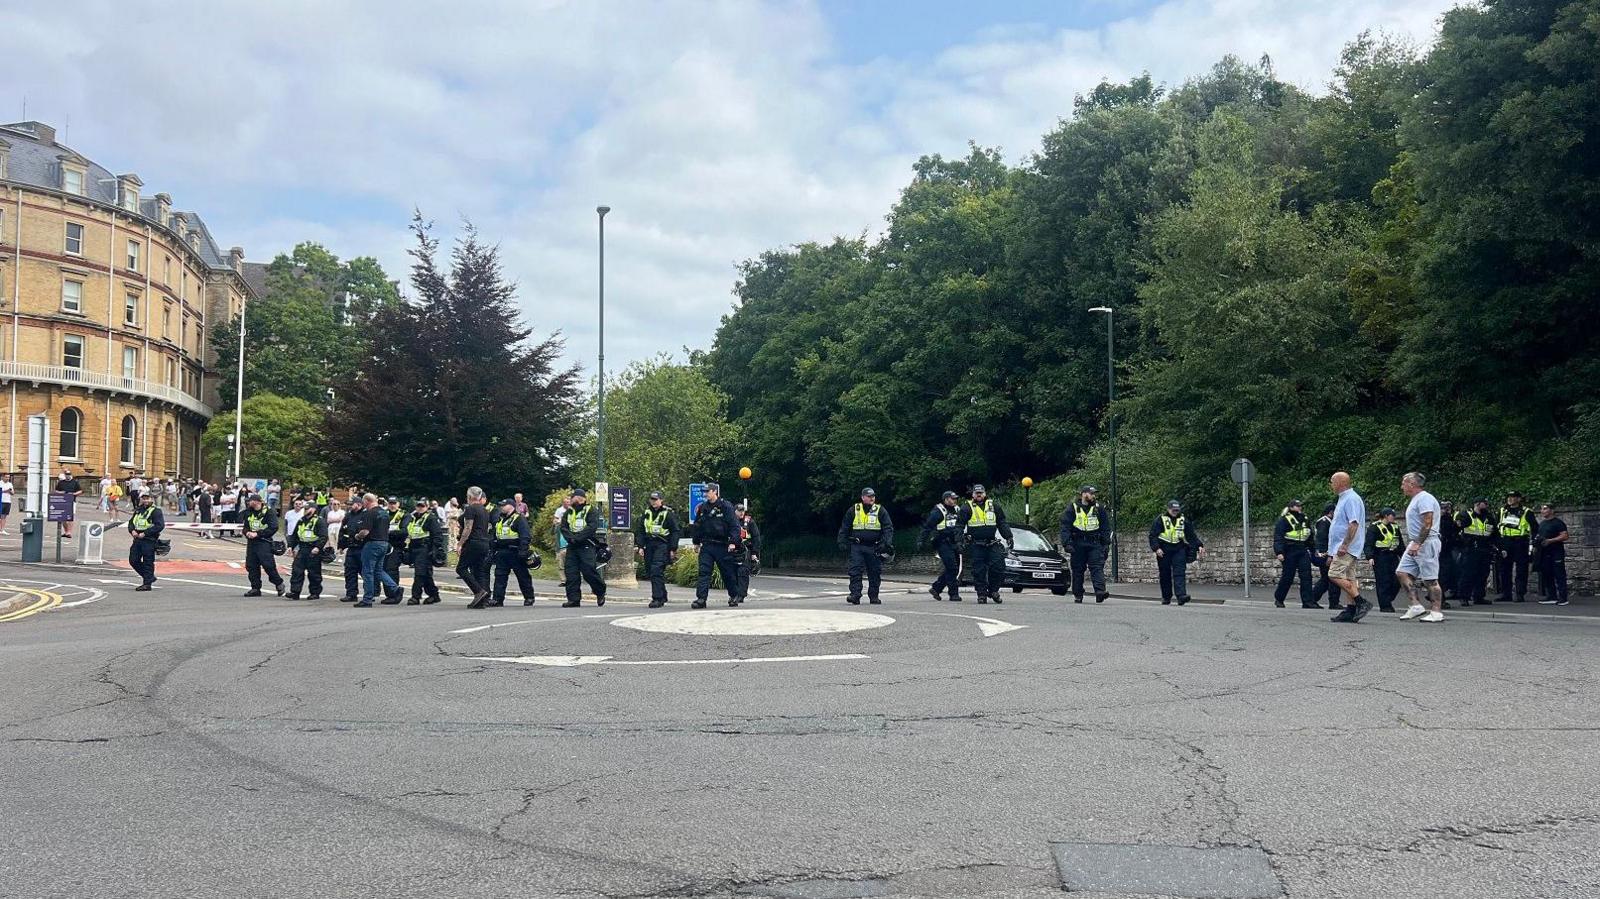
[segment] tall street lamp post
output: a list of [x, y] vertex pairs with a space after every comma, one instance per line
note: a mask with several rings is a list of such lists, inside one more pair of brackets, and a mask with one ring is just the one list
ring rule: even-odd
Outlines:
[[1117, 468], [1116, 464], [1117, 442], [1113, 407], [1115, 401], [1113, 308], [1105, 306], [1098, 306], [1090, 309], [1091, 313], [1104, 313], [1107, 317], [1107, 351], [1108, 403], [1107, 418], [1110, 446], [1110, 501], [1109, 510], [1111, 518], [1113, 539], [1111, 545], [1112, 583], [1119, 582], [1119, 559], [1117, 535]]
[[245, 316], [245, 305], [247, 301], [242, 298], [239, 316], [239, 343], [236, 388], [235, 425], [232, 450], [232, 461], [233, 477], [239, 477], [242, 447], [242, 413], [244, 362], [246, 333]]
[[597, 207], [599, 230], [599, 277], [598, 281], [599, 317], [598, 392], [597, 425], [597, 480], [604, 483], [606, 479], [604, 455], [605, 451], [604, 416], [605, 381], [604, 350], [604, 254], [605, 247], [604, 232], [604, 218], [611, 210], [609, 206], [602, 205]]

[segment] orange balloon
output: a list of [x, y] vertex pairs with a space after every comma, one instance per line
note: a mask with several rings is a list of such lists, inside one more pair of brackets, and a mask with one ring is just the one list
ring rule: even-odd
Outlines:
[[748, 467], [742, 467], [739, 471], [740, 478], [746, 480], [750, 479], [753, 475], [752, 469]]

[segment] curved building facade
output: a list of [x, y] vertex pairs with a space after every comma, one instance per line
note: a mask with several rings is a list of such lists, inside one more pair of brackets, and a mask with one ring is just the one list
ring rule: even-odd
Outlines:
[[26, 465], [27, 417], [43, 411], [52, 421], [50, 468], [87, 476], [195, 477], [201, 473], [200, 436], [218, 404], [216, 360], [206, 337], [215, 323], [234, 321], [251, 295], [238, 247], [222, 253], [198, 214], [174, 210], [168, 194], [143, 195], [144, 183], [134, 174], [116, 175], [58, 142], [52, 127], [36, 122], [0, 125], [0, 404], [0, 451], [5, 469], [16, 473]]

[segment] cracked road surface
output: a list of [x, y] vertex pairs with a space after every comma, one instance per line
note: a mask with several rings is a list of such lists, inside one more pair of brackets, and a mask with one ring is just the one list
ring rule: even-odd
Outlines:
[[[105, 600], [2, 625], [0, 896], [481, 897], [1046, 897], [1062, 893], [1051, 843], [1096, 843], [1261, 849], [1286, 897], [1592, 897], [1600, 894], [1598, 628], [1464, 623], [1435, 628], [1383, 619], [1341, 629], [1315, 613], [1225, 606], [1175, 608], [1134, 601], [1082, 606], [1035, 593], [992, 606], [936, 604], [923, 593], [885, 594], [890, 626], [841, 633], [724, 636], [645, 632], [614, 626], [593, 607], [467, 611], [461, 604], [357, 610], [336, 602], [291, 603], [209, 586], [166, 582], [151, 595], [104, 583]], [[650, 661], [844, 654], [866, 657], [780, 664], [549, 667], [477, 660], [471, 657], [594, 656]], [[758, 577], [750, 608], [847, 610], [831, 583]], [[985, 638], [975, 621], [932, 613], [979, 615], [1026, 627]], [[620, 601], [603, 613], [647, 614]]]

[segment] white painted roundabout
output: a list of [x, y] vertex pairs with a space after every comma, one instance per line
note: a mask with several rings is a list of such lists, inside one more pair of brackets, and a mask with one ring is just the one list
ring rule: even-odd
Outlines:
[[814, 609], [730, 609], [726, 610], [700, 610], [625, 617], [612, 620], [611, 625], [645, 632], [700, 636], [795, 636], [840, 633], [881, 628], [895, 623], [892, 617], [872, 613]]

